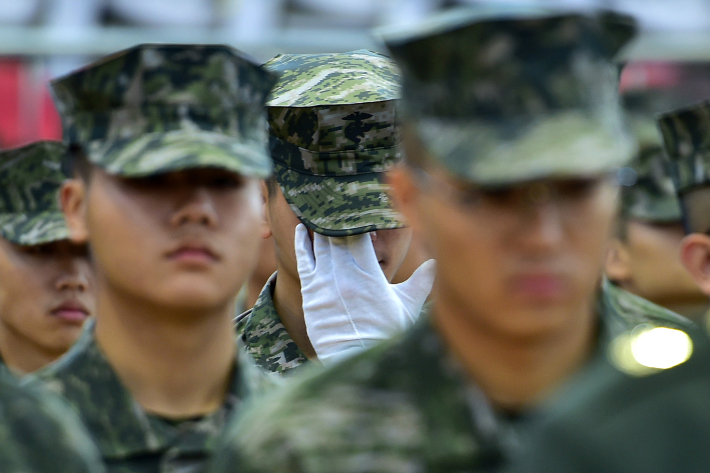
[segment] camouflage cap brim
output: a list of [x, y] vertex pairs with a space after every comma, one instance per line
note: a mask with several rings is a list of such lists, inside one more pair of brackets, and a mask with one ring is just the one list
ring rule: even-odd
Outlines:
[[251, 143], [217, 132], [208, 131], [201, 129], [183, 129], [169, 131], [148, 133], [131, 139], [97, 140], [91, 142], [86, 150], [89, 160], [111, 174], [133, 178], [197, 168], [220, 168], [249, 177], [264, 178], [271, 174], [271, 161], [268, 156], [265, 142]]
[[390, 188], [384, 181], [385, 173], [375, 173], [339, 176], [319, 176], [295, 171], [276, 163], [274, 167], [274, 174], [286, 200], [299, 219], [310, 229], [325, 236], [338, 237], [354, 235], [379, 230], [400, 228], [406, 226], [403, 218], [393, 207], [388, 193]]
[[69, 239], [70, 234], [65, 222], [64, 216], [61, 212], [53, 211], [43, 211], [45, 212], [12, 214], [0, 214], [0, 235], [4, 238], [12, 243], [25, 246], [29, 246], [40, 245], [63, 240]]
[[543, 178], [560, 178], [593, 175], [617, 169], [629, 162], [637, 148], [635, 141], [619, 127], [607, 126], [597, 118], [589, 117], [580, 111], [569, 111], [543, 117], [521, 130], [517, 130], [515, 139], [504, 136], [505, 127], [492, 126], [484, 122], [463, 122], [433, 118], [415, 120], [416, 132], [427, 150], [452, 173], [462, 179], [484, 186], [506, 185]]

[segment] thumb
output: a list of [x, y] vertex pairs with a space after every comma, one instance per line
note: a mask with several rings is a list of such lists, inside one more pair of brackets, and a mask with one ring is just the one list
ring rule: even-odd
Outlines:
[[410, 310], [410, 314], [412, 314], [416, 317], [431, 291], [436, 273], [436, 263], [434, 259], [430, 259], [419, 266], [409, 279], [401, 283], [391, 286], [393, 290], [397, 295], [402, 303]]
[[313, 252], [313, 244], [308, 233], [307, 229], [304, 224], [300, 223], [296, 226], [295, 233], [294, 243], [297, 262], [297, 270], [302, 281], [305, 276], [312, 274], [315, 268], [315, 258]]

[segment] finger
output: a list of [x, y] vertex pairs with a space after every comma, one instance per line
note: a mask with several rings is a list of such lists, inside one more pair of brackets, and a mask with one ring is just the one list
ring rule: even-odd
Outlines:
[[314, 231], [313, 240], [313, 246], [316, 264], [318, 272], [331, 271], [334, 265], [330, 245], [330, 238]]
[[366, 274], [384, 278], [384, 275], [381, 268], [369, 233], [331, 239], [334, 250], [338, 255], [338, 261], [343, 264], [353, 264]]
[[297, 269], [300, 277], [314, 273], [315, 267], [315, 258], [313, 252], [313, 244], [308, 233], [308, 231], [304, 224], [300, 223], [296, 227], [295, 232], [294, 243], [297, 262]]
[[419, 266], [409, 279], [399, 284], [391, 286], [392, 288], [399, 297], [399, 299], [415, 312], [418, 312], [417, 307], [421, 308], [429, 295], [431, 291], [435, 277], [436, 271], [436, 264], [435, 260], [431, 259]]

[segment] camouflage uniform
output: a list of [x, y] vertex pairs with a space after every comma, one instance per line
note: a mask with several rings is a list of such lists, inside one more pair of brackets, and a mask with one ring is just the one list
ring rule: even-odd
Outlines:
[[[615, 171], [629, 161], [635, 152], [633, 141], [624, 131], [616, 89], [616, 72], [609, 59], [635, 30], [623, 17], [489, 6], [441, 16], [414, 33], [387, 32], [387, 46], [403, 70], [403, 110], [433, 162], [463, 180], [486, 187], [544, 178], [598, 174]], [[525, 437], [529, 412], [518, 418], [494, 411], [479, 387], [464, 373], [427, 316], [412, 329], [396, 339], [369, 350], [330, 369], [295, 380], [285, 389], [257, 402], [229, 426], [214, 462], [213, 473], [291, 471], [309, 472], [418, 471], [490, 471], [498, 468]], [[604, 282], [595, 303], [599, 326], [597, 343], [588, 367], [607, 362], [613, 352], [625, 353], [617, 340], [634, 330], [693, 330], [692, 323], [675, 314]], [[431, 318], [437, 318], [436, 303]]]
[[0, 447], [0, 470], [4, 473], [100, 473], [105, 471], [98, 453], [86, 431], [69, 407], [57, 397], [40, 390], [18, 386], [17, 381], [5, 370], [0, 370]]
[[[65, 140], [70, 147], [79, 147], [91, 163], [112, 174], [131, 178], [196, 168], [214, 167], [253, 177], [266, 178], [272, 169], [266, 146], [265, 100], [276, 79], [273, 75], [227, 46], [143, 45], [116, 54], [53, 82], [52, 89], [63, 120]], [[98, 445], [110, 472], [200, 472], [210, 454], [214, 439], [249, 388], [248, 370], [237, 362], [223, 405], [217, 412], [199, 419], [167, 419], [149, 414], [138, 404], [120, 380], [95, 340], [93, 324], [88, 324], [79, 342], [56, 364], [37, 374], [39, 381], [61, 393], [76, 409]]]
[[[641, 350], [617, 350], [628, 354], [611, 358], [614, 364], [601, 364], [570, 388], [564, 401], [536, 434], [535, 438], [513, 471], [522, 473], [591, 472], [631, 472], [706, 471], [710, 460], [710, 454], [704, 446], [710, 441], [710, 405], [707, 394], [710, 387], [710, 341], [706, 327], [698, 333], [688, 331], [685, 339], [676, 335], [665, 346], [659, 338], [653, 342], [653, 361], [664, 361], [658, 353], [675, 361], [690, 357], [686, 362], [677, 364], [671, 369], [638, 369], [648, 354]], [[710, 195], [710, 102], [706, 101], [696, 105], [662, 114], [658, 119], [676, 188], [681, 198], [686, 224], [690, 232], [706, 233], [709, 229], [707, 211]], [[633, 335], [629, 343], [622, 338], [621, 346], [633, 344]]]
[[254, 307], [236, 318], [237, 331], [241, 336], [245, 350], [253, 359], [256, 365], [268, 372], [284, 374], [308, 362], [307, 356], [296, 344], [288, 333], [275, 309], [272, 295], [275, 284], [276, 272], [269, 280], [260, 294]]
[[[35, 389], [21, 388], [3, 363], [0, 373], [0, 471], [9, 473], [52, 472], [100, 472], [104, 471], [97, 451], [82, 425], [73, 413], [55, 396]], [[61, 170], [61, 160], [66, 148], [59, 142], [43, 141], [15, 149], [0, 151], [0, 237], [18, 245], [38, 245], [68, 238], [68, 231], [58, 204], [58, 189], [66, 177]]]
[[[266, 68], [281, 75], [268, 101], [269, 142], [276, 180], [295, 215], [310, 229], [327, 236], [348, 236], [383, 229], [401, 228], [404, 224], [389, 200], [385, 174], [400, 158], [395, 101], [399, 96], [398, 74], [395, 65], [382, 55], [362, 50], [347, 53], [279, 55], [265, 64]], [[273, 304], [276, 273], [263, 289], [253, 309], [237, 317], [237, 327], [247, 349], [258, 365], [267, 371], [284, 374], [308, 361], [307, 357], [291, 338], [283, 325]]]

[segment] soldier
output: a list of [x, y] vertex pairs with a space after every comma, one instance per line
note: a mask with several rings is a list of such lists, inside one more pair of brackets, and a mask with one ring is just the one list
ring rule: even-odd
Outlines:
[[71, 242], [58, 202], [59, 188], [66, 177], [61, 168], [61, 161], [66, 150], [60, 142], [43, 141], [19, 148], [0, 152], [0, 356], [9, 369], [18, 374], [33, 372], [60, 357], [79, 337], [83, 323], [94, 311], [91, 277], [86, 245]]
[[[642, 472], [647, 473], [676, 471], [693, 472], [706, 471], [710, 460], [710, 453], [705, 447], [710, 440], [710, 405], [707, 394], [710, 387], [710, 343], [706, 332], [689, 339], [675, 333], [666, 342], [647, 336], [653, 331], [622, 335], [616, 345], [622, 349], [612, 350], [611, 364], [603, 364], [575, 384], [568, 394], [566, 402], [559, 407], [537, 436], [515, 471], [526, 472]], [[667, 154], [672, 162], [672, 175], [681, 202], [686, 226], [690, 233], [682, 242], [683, 263], [703, 291], [710, 296], [710, 275], [708, 269], [710, 258], [710, 219], [708, 209], [710, 198], [710, 100], [689, 107], [662, 114], [659, 119]], [[674, 362], [689, 356], [693, 357], [678, 366]]]
[[0, 470], [4, 473], [101, 473], [105, 471], [99, 455], [84, 427], [70, 408], [55, 395], [35, 389], [20, 386], [8, 371], [3, 369], [0, 373], [0, 435], [2, 439], [0, 446]]
[[271, 165], [266, 149], [265, 100], [275, 80], [274, 75], [227, 46], [141, 45], [111, 56], [52, 82], [51, 86], [63, 121], [65, 141], [70, 149], [77, 178], [63, 184], [60, 198], [73, 241], [91, 245], [97, 284], [97, 317], [63, 359], [42, 372], [37, 378], [64, 395], [80, 415], [100, 449], [110, 472], [176, 471], [201, 472], [217, 434], [247, 391], [243, 371], [237, 363], [236, 337], [232, 323], [235, 297], [256, 263], [259, 235], [255, 230], [263, 219], [259, 180], [270, 175]]
[[290, 386], [258, 402], [225, 431], [224, 444], [215, 458], [213, 473], [269, 471], [476, 471], [494, 469], [523, 441], [530, 412], [571, 377], [601, 357], [615, 335], [643, 323], [660, 328], [693, 330], [693, 323], [607, 283], [600, 287], [603, 260], [612, 232], [619, 196], [614, 174], [634, 155], [634, 143], [623, 130], [617, 91], [617, 72], [610, 59], [635, 31], [627, 18], [609, 13], [577, 13], [566, 10], [485, 6], [466, 12], [454, 11], [411, 31], [389, 32], [385, 42], [403, 73], [405, 166], [392, 172], [393, 195], [414, 231], [420, 234], [438, 264], [431, 313], [395, 341], [381, 344], [324, 372], [295, 380]]
[[626, 290], [697, 321], [701, 321], [708, 309], [708, 301], [680, 262], [680, 244], [685, 234], [681, 217], [681, 211], [666, 164], [660, 135], [653, 118], [654, 114], [693, 102], [710, 94], [709, 78], [710, 70], [706, 63], [667, 61], [651, 63], [641, 61], [630, 63], [624, 67], [621, 77], [622, 98], [640, 147], [632, 165], [624, 170], [629, 186], [622, 187], [622, 206], [617, 237], [613, 241], [606, 265], [606, 273], [610, 280]]
[[[303, 287], [299, 274], [308, 260], [297, 261], [297, 254], [306, 257], [315, 243], [317, 252], [327, 237], [335, 237], [347, 252], [345, 235], [358, 235], [379, 265], [372, 277], [377, 285], [371, 289], [376, 297], [384, 291], [404, 260], [412, 235], [389, 200], [385, 174], [399, 160], [399, 137], [396, 125], [395, 101], [399, 94], [398, 74], [393, 63], [379, 54], [363, 50], [340, 54], [279, 55], [264, 65], [280, 77], [267, 104], [271, 153], [274, 163], [274, 176], [265, 182], [263, 190], [268, 229], [264, 236], [274, 236], [278, 269], [263, 289], [254, 308], [237, 318], [238, 328], [247, 350], [265, 371], [285, 374], [314, 358], [326, 363], [341, 358], [369, 343], [393, 335], [413, 322], [413, 318], [399, 321], [383, 319], [377, 321], [379, 330], [368, 330], [367, 323], [354, 314], [343, 327], [332, 316], [336, 309], [330, 304], [324, 304], [325, 314], [304, 313], [302, 291], [317, 297], [326, 287], [335, 292], [334, 276], [322, 260], [315, 275], [326, 283], [322, 286], [310, 276], [310, 286]], [[431, 287], [430, 263], [399, 289], [414, 296], [411, 311], [417, 315]], [[352, 287], [363, 282], [355, 279], [358, 270], [348, 263], [331, 268]], [[300, 222], [306, 226], [299, 232], [294, 232]], [[357, 335], [347, 331], [356, 325]]]

